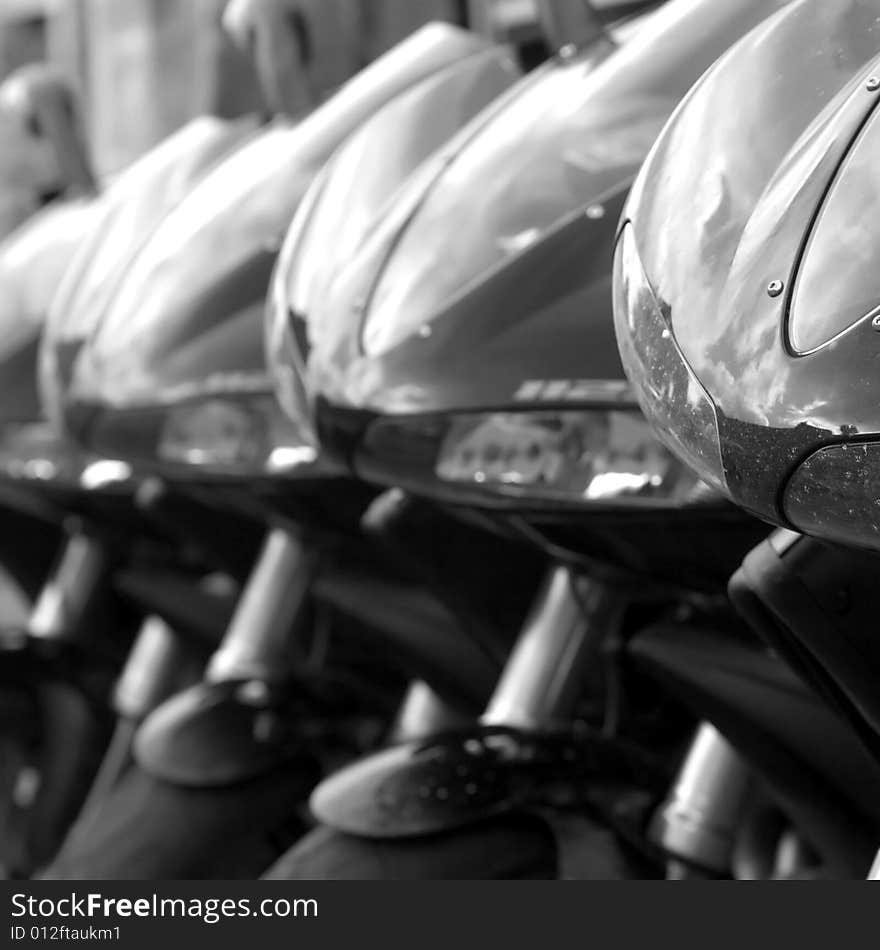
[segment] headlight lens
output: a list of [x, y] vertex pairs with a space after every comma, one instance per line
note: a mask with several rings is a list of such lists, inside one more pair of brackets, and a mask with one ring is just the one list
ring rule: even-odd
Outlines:
[[647, 423], [638, 411], [596, 411], [496, 413], [457, 418], [450, 426], [439, 453], [434, 472], [443, 481], [478, 485], [504, 493], [541, 498], [558, 498], [586, 503], [621, 502], [658, 502], [675, 505], [689, 501], [700, 488], [700, 481], [657, 441]]
[[221, 474], [237, 474], [243, 471], [281, 473], [314, 462], [318, 454], [307, 436], [283, 415], [272, 397], [267, 395], [248, 398], [215, 397], [166, 409], [159, 436], [157, 454], [160, 461], [214, 471]]
[[83, 460], [81, 455], [72, 445], [59, 435], [49, 423], [34, 423], [11, 427], [5, 427], [0, 440], [0, 475], [14, 479], [41, 481], [55, 481], [76, 482], [82, 470]]
[[613, 274], [615, 327], [623, 366], [648, 420], [664, 443], [705, 481], [723, 491], [725, 483], [714, 407], [680, 352], [671, 330], [644, 272], [631, 225], [627, 225], [623, 231], [616, 250]]

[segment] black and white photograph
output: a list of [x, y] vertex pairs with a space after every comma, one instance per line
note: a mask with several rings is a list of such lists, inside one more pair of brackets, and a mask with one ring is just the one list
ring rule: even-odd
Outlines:
[[[202, 882], [193, 917], [285, 918], [290, 941], [331, 901], [310, 882], [841, 881], [880, 878], [880, 358], [880, 0], [0, 0], [0, 867], [10, 946], [51, 940], [123, 942], [143, 918], [173, 917], [174, 882]], [[534, 893], [507, 885], [497, 898], [525, 915]], [[552, 884], [573, 907], [604, 892]]]

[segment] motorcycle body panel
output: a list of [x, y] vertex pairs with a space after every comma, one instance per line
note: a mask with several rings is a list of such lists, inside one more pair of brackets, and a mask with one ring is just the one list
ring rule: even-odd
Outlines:
[[[876, 383], [873, 363], [878, 337], [870, 322], [878, 302], [871, 244], [858, 222], [879, 193], [870, 176], [871, 141], [877, 135], [877, 94], [870, 81], [879, 64], [880, 4], [800, 0], [752, 32], [702, 79], [661, 135], [629, 200], [619, 258], [619, 333], [626, 369], [636, 383], [643, 408], [671, 447], [742, 506], [769, 521], [786, 524], [785, 486], [797, 466], [818, 447], [877, 438], [880, 422], [870, 395]], [[809, 492], [800, 500], [828, 538], [838, 536], [820, 513], [825, 497]], [[671, 399], [663, 380], [680, 379], [694, 394], [690, 402]], [[695, 431], [690, 419], [698, 402], [704, 419]], [[743, 76], [761, 95], [742, 95]], [[871, 517], [867, 506], [853, 499], [861, 517]], [[665, 327], [669, 344], [659, 342]]]
[[435, 24], [420, 31], [369, 67], [296, 127], [278, 121], [224, 160], [157, 226], [129, 267], [110, 305], [79, 356], [59, 401], [80, 441], [89, 442], [94, 412], [139, 410], [170, 405], [219, 393], [235, 395], [270, 392], [262, 343], [262, 318], [266, 288], [285, 231], [311, 181], [338, 146], [376, 110], [404, 91], [478, 60], [475, 78], [477, 100], [492, 98], [510, 82], [511, 66], [506, 53], [461, 30]]
[[[533, 380], [621, 381], [611, 318], [610, 255], [617, 219], [634, 176], [666, 120], [699, 74], [738, 37], [768, 14], [767, 4], [748, 2], [726, 5], [671, 2], [647, 17], [634, 35], [617, 48], [606, 41], [556, 61], [526, 79], [499, 109], [490, 109], [413, 176], [337, 280], [332, 294], [293, 337], [307, 340], [308, 386], [324, 407], [397, 416], [484, 410], [549, 408], [547, 401], [522, 397], [523, 384]], [[572, 397], [563, 400], [570, 409], [593, 402]]]
[[47, 340], [40, 352], [40, 380], [45, 407], [52, 413], [56, 385], [63, 385], [77, 352], [101, 317], [130, 261], [161, 218], [183, 198], [204, 173], [224, 155], [255, 133], [258, 123], [252, 118], [229, 121], [207, 116], [192, 121], [157, 146], [110, 182], [102, 198], [102, 216], [70, 265], [49, 309]]
[[72, 259], [101, 213], [101, 198], [59, 200], [51, 203], [18, 228], [0, 244], [0, 426], [40, 419], [41, 413], [36, 381], [37, 349], [52, 297]]
[[[674, 2], [644, 18], [619, 47], [606, 38], [540, 68], [482, 114], [414, 172], [383, 209], [350, 258], [326, 264], [321, 241], [310, 242], [310, 232], [321, 235], [319, 202], [291, 230], [302, 245], [280, 260], [287, 271], [284, 301], [274, 301], [270, 336], [277, 393], [288, 414], [315, 416], [321, 449], [368, 481], [402, 487], [449, 504], [526, 516], [548, 543], [602, 557], [611, 551], [625, 567], [647, 568], [640, 551], [657, 513], [636, 506], [623, 512], [622, 526], [598, 539], [594, 516], [614, 518], [624, 506], [582, 500], [494, 494], [478, 484], [446, 482], [436, 474], [438, 453], [456, 413], [606, 410], [637, 410], [624, 379], [613, 328], [610, 261], [619, 217], [635, 174], [663, 125], [702, 70], [769, 11], [766, 4], [750, 2], [727, 5]], [[716, 496], [691, 511], [681, 507], [681, 531], [656, 563], [674, 565], [676, 550], [710, 550], [713, 531], [734, 522], [746, 539], [736, 551], [744, 551], [760, 534]], [[694, 582], [717, 590], [737, 555], [715, 563]], [[321, 186], [329, 192], [335, 181], [332, 169]], [[672, 571], [677, 581], [690, 572]]]

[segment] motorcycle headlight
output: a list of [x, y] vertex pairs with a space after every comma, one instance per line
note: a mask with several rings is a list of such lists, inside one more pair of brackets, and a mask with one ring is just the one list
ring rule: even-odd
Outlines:
[[313, 462], [317, 454], [314, 448], [303, 440], [301, 435], [280, 411], [274, 399], [268, 395], [246, 399], [217, 397], [174, 407], [166, 412], [157, 447], [158, 458], [165, 462], [234, 473], [242, 470], [279, 472]]
[[402, 485], [417, 483], [423, 492], [428, 478], [446, 499], [472, 503], [528, 502], [603, 507], [677, 507], [705, 499], [711, 493], [705, 484], [658, 441], [637, 408], [598, 409], [593, 410], [500, 412], [463, 414], [444, 419], [379, 420], [369, 428], [360, 458], [362, 474], [382, 480], [393, 478]]
[[660, 439], [707, 483], [723, 491], [725, 482], [714, 406], [684, 358], [675, 340], [674, 335], [643, 269], [632, 226], [628, 224], [623, 230], [616, 249], [613, 272], [613, 302], [616, 333], [622, 362], [643, 411]]
[[318, 453], [308, 439], [280, 410], [275, 399], [268, 394], [245, 397], [217, 396], [165, 409], [158, 437], [156, 453], [159, 462], [190, 467], [212, 473], [234, 475], [245, 473], [282, 473], [315, 462]]
[[507, 493], [598, 502], [624, 499], [671, 502], [686, 500], [698, 482], [656, 439], [639, 412], [615, 411], [585, 412], [494, 413], [454, 420], [439, 452], [435, 470], [438, 477], [449, 482], [477, 484]]
[[78, 450], [57, 433], [50, 424], [42, 422], [6, 427], [0, 440], [0, 475], [16, 480], [76, 482], [82, 470], [83, 459]]
[[251, 381], [224, 377], [188, 395], [156, 406], [121, 408], [80, 406], [71, 420], [76, 439], [98, 457], [117, 460], [130, 466], [138, 474], [156, 471], [181, 477], [192, 476], [215, 478], [285, 474], [315, 461], [317, 454], [311, 436], [286, 417], [268, 388], [268, 381], [263, 377]]

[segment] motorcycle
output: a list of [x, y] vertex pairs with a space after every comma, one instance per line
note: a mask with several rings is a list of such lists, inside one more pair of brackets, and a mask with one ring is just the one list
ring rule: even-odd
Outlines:
[[39, 148], [52, 160], [42, 163], [54, 169], [38, 199], [44, 204], [0, 244], [0, 282], [3, 288], [0, 322], [3, 327], [0, 378], [5, 399], [0, 432], [0, 501], [5, 529], [2, 551], [4, 569], [18, 593], [19, 610], [4, 617], [0, 648], [3, 659], [3, 786], [0, 809], [0, 859], [5, 873], [24, 873], [52, 851], [83, 794], [96, 755], [106, 737], [101, 714], [91, 701], [90, 689], [101, 676], [93, 670], [84, 693], [68, 689], [62, 677], [41, 677], [36, 669], [51, 651], [61, 619], [75, 621], [79, 602], [75, 596], [61, 602], [60, 570], [51, 571], [66, 514], [55, 507], [38, 487], [21, 485], [25, 469], [45, 477], [47, 461], [31, 437], [40, 413], [34, 378], [36, 345], [49, 298], [71, 257], [99, 213], [100, 203], [79, 126], [76, 104], [70, 89], [54, 71], [38, 64], [17, 71], [0, 84], [0, 117], [17, 128], [32, 154]]
[[[615, 256], [615, 322], [624, 367], [647, 417], [666, 446], [705, 481], [740, 507], [779, 528], [747, 554], [730, 582], [730, 595], [739, 612], [823, 703], [825, 713], [873, 763], [877, 763], [876, 654], [870, 633], [878, 563], [874, 460], [878, 428], [870, 364], [875, 346], [876, 279], [870, 266], [874, 234], [864, 221], [878, 192], [870, 156], [876, 125], [879, 4], [798, 0], [751, 33], [706, 75], [662, 133], [624, 208]], [[864, 877], [877, 839], [873, 783], [837, 760], [835, 740], [822, 732], [811, 735], [811, 757], [830, 763], [822, 782], [804, 775], [805, 754], [779, 764], [788, 796], [802, 793], [805, 780], [817, 810], [838, 797], [839, 826], [862, 836], [861, 848], [842, 870]], [[762, 92], [755, 100], [741, 94], [744, 75]], [[681, 696], [689, 704], [699, 700], [699, 685], [692, 682]], [[684, 149], [690, 158], [686, 170], [679, 161]]]
[[[175, 650], [171, 630], [158, 616], [147, 617], [138, 639], [133, 636], [144, 613], [158, 612], [193, 637], [196, 656], [205, 651], [201, 639], [216, 640], [210, 625], [225, 622], [227, 612], [217, 591], [190, 590], [182, 578], [171, 584], [159, 570], [165, 536], [132, 512], [135, 486], [120, 462], [84, 456], [57, 438], [43, 416], [34, 381], [39, 340], [54, 294], [56, 322], [98, 308], [111, 287], [113, 259], [136, 247], [143, 229], [178, 201], [203, 171], [257, 126], [254, 119], [199, 118], [107, 183], [98, 194], [71, 93], [52, 69], [33, 65], [13, 75], [0, 88], [0, 108], [33, 138], [50, 143], [71, 185], [3, 246], [4, 308], [0, 317], [10, 325], [4, 340], [2, 380], [8, 394], [0, 487], [6, 520], [22, 526], [5, 534], [10, 564], [36, 603], [3, 637], [4, 681], [15, 685], [16, 703], [22, 704], [19, 686], [26, 681], [31, 695], [24, 703], [32, 729], [25, 735], [12, 720], [5, 774], [10, 794], [5, 799], [3, 861], [9, 873], [25, 877], [51, 857], [88, 793], [101, 798], [93, 781], [117, 716], [124, 720], [104, 760], [97, 787], [125, 763], [125, 733], [135, 721], [165, 696], [167, 685], [150, 676], [148, 659], [165, 666], [165, 678], [176, 683], [192, 662], [190, 647]], [[131, 643], [139, 644], [127, 666], [122, 665]]]
[[[325, 780], [312, 795], [311, 808], [322, 824], [271, 871], [270, 878], [412, 873], [426, 877], [570, 873], [572, 848], [586, 877], [643, 874], [732, 876], [737, 846], [768, 812], [798, 847], [803, 866], [814, 860], [807, 838], [826, 865], [851, 870], [864, 858], [863, 832], [876, 821], [835, 777], [841, 761], [871, 782], [875, 766], [815, 695], [745, 636], [722, 599], [729, 573], [763, 530], [690, 474], [653, 436], [622, 376], [612, 330], [610, 285], [615, 223], [639, 166], [689, 86], [728, 46], [771, 13], [764, 3], [698, 4], [672, 1], [599, 65], [587, 65], [591, 52], [570, 51], [467, 129], [411, 176], [353, 252], [325, 261], [326, 243], [308, 237], [333, 232], [309, 221], [315, 194], [291, 227], [273, 290], [269, 337], [280, 403], [298, 419], [310, 408], [321, 451], [366, 480], [433, 501], [442, 511], [535, 546], [546, 557], [547, 575], [478, 726], [390, 748]], [[555, 848], [536, 846], [493, 867], [488, 841], [498, 848], [496, 821], [537, 815], [557, 828]], [[667, 680], [673, 675], [689, 686], [707, 680], [690, 720], [676, 715]], [[778, 763], [795, 758], [833, 790], [820, 803]], [[833, 737], [839, 761], [810, 753], [818, 729]], [[313, 188], [332, 196], [349, 192], [331, 173]], [[865, 53], [852, 39], [851, 59]]]
[[[161, 477], [164, 492], [201, 504], [225, 520], [236, 516], [267, 536], [221, 643], [208, 665], [205, 680], [157, 709], [140, 728], [134, 748], [137, 767], [103, 803], [102, 823], [81, 822], [45, 876], [184, 876], [216, 874], [218, 854], [242, 850], [229, 840], [239, 834], [285, 841], [303, 830], [295, 808], [314, 783], [321, 760], [334, 762], [369, 743], [398, 703], [401, 682], [360, 645], [344, 646], [351, 622], [310, 603], [319, 561], [342, 560], [335, 550], [369, 495], [360, 485], [339, 484], [315, 463], [309, 442], [276, 411], [260, 350], [261, 312], [278, 241], [308, 184], [338, 144], [385, 102], [405, 95], [410, 111], [421, 101], [435, 106], [435, 124], [412, 147], [424, 150], [505, 89], [518, 73], [506, 52], [453, 27], [430, 26], [399, 46], [294, 127], [277, 123], [216, 166], [158, 226], [129, 265], [112, 302], [63, 371], [58, 352], [66, 343], [46, 336], [56, 411], [77, 441], [102, 456], [123, 457], [140, 475]], [[375, 571], [364, 576], [358, 547], [348, 544], [346, 569], [357, 577], [361, 602]], [[449, 625], [448, 617], [416, 597], [409, 601], [432, 625]], [[324, 571], [327, 601], [348, 588], [347, 576]], [[125, 847], [107, 845], [126, 826]], [[331, 633], [330, 663], [320, 659]], [[368, 619], [377, 622], [374, 601]]]

